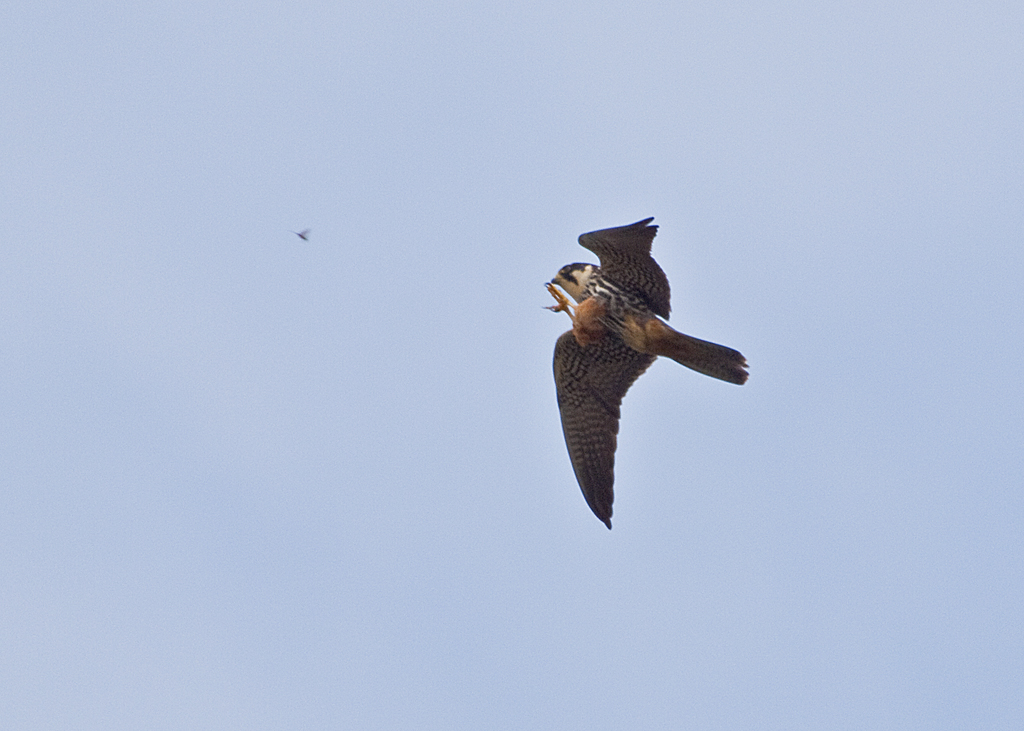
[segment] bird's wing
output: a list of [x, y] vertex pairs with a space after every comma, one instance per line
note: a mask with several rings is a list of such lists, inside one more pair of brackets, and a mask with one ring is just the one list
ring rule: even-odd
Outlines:
[[600, 230], [582, 234], [579, 238], [580, 245], [598, 255], [602, 275], [646, 300], [652, 311], [667, 319], [670, 312], [670, 288], [666, 275], [650, 254], [652, 243], [657, 231], [657, 225], [649, 225], [653, 218], [648, 218], [630, 225]]
[[557, 340], [554, 355], [554, 375], [563, 432], [573, 468], [586, 501], [596, 516], [610, 528], [613, 502], [614, 462], [622, 398], [634, 382], [657, 358], [629, 348], [616, 334], [608, 333], [599, 341], [582, 348], [569, 330]]

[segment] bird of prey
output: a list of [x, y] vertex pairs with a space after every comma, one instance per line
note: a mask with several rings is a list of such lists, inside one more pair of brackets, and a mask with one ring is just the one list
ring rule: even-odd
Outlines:
[[[649, 253], [657, 230], [650, 217], [630, 225], [581, 234], [579, 244], [599, 256], [600, 266], [577, 262], [562, 267], [547, 287], [557, 304], [547, 309], [568, 312], [574, 327], [559, 337], [555, 346], [553, 369], [563, 432], [574, 472], [589, 507], [611, 529], [615, 453], [622, 397], [660, 354], [705, 375], [740, 385], [748, 378], [745, 357], [736, 350], [685, 335], [667, 325], [670, 309], [670, 288], [666, 275]], [[562, 288], [577, 303], [575, 308], [555, 285]]]
[[307, 228], [300, 232], [291, 231], [299, 237], [299, 238], [305, 241], [309, 241], [308, 237], [312, 230]]

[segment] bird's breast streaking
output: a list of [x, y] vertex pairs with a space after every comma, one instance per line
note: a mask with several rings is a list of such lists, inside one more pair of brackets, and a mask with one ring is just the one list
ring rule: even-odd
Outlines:
[[[622, 399], [632, 384], [661, 354], [698, 372], [739, 385], [747, 380], [746, 361], [738, 351], [679, 333], [665, 322], [670, 312], [670, 290], [667, 277], [649, 253], [657, 228], [649, 218], [630, 225], [582, 234], [578, 243], [598, 255], [601, 265], [574, 263], [562, 267], [547, 287], [557, 303], [549, 309], [568, 312], [574, 327], [557, 340], [554, 357], [554, 373], [563, 432], [574, 471], [589, 507], [611, 529], [615, 452]], [[577, 303], [575, 308], [557, 287], [561, 287]]]

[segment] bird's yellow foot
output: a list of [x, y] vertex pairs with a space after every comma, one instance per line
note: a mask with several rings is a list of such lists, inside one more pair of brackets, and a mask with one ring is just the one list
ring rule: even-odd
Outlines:
[[556, 305], [551, 306], [544, 308], [556, 312], [567, 312], [570, 317], [574, 319], [574, 310], [573, 306], [565, 295], [553, 284], [547, 282], [546, 287], [548, 291], [556, 301]]

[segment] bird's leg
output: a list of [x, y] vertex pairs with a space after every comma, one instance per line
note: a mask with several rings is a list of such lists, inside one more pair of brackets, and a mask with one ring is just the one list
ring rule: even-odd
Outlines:
[[604, 319], [607, 313], [606, 304], [598, 297], [588, 297], [578, 304], [573, 315], [573, 334], [579, 345], [584, 347], [592, 343], [600, 341], [606, 335], [606, 328], [604, 324]]
[[566, 296], [552, 284], [548, 282], [547, 287], [549, 292], [556, 300], [558, 304], [545, 308], [557, 312], [567, 311], [572, 321], [573, 327], [573, 334], [581, 347], [600, 340], [604, 337], [606, 331], [601, 319], [606, 315], [606, 307], [598, 298], [590, 297], [575, 306], [571, 304]]
[[553, 284], [547, 282], [546, 287], [548, 291], [556, 301], [556, 305], [551, 306], [544, 308], [556, 312], [567, 312], [571, 319], [575, 320], [575, 309], [566, 296]]

